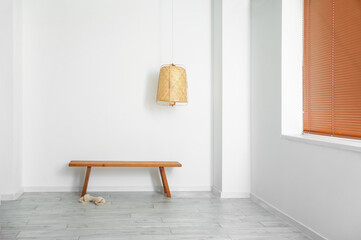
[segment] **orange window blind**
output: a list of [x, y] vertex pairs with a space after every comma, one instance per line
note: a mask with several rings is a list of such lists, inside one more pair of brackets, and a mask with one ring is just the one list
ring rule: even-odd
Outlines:
[[304, 0], [304, 47], [303, 70], [303, 113], [304, 132], [346, 137], [352, 137], [361, 138], [361, 0]]

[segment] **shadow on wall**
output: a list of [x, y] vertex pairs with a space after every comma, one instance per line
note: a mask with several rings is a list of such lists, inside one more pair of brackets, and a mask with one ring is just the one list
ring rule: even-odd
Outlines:
[[152, 185], [154, 189], [155, 190], [159, 191], [159, 190], [163, 189], [162, 186], [160, 175], [159, 169], [157, 168], [151, 168], [149, 172], [151, 176], [152, 184]]
[[[127, 179], [131, 180], [135, 176], [150, 174], [151, 184], [153, 191], [160, 191], [163, 189], [160, 175], [159, 168], [120, 168], [122, 167], [116, 168], [96, 168], [96, 167], [92, 169], [90, 176], [88, 188], [91, 188], [92, 186], [103, 187], [96, 184], [93, 180], [98, 177], [117, 176], [121, 175], [124, 176], [124, 181], [128, 181]], [[61, 170], [61, 172], [65, 171], [70, 174], [73, 178], [72, 186], [77, 186], [75, 187], [80, 189], [77, 191], [81, 191], [84, 181], [86, 169], [85, 167], [74, 168], [70, 168], [66, 164]], [[118, 184], [114, 183], [109, 185], [109, 187], [114, 187], [116, 188]], [[132, 187], [132, 184], [125, 184], [124, 187]]]
[[[62, 168], [61, 172], [62, 171], [65, 170], [69, 173], [71, 173], [73, 181], [71, 186], [82, 186], [83, 182], [84, 182], [85, 174], [86, 169], [84, 168], [69, 168], [68, 164], [64, 167], [67, 169]], [[71, 170], [73, 171], [68, 171]]]
[[153, 72], [153, 71], [149, 73], [147, 78], [145, 102], [144, 103], [147, 111], [152, 111], [159, 108], [160, 107], [157, 103], [156, 101], [158, 82], [158, 77], [159, 73], [157, 72]]

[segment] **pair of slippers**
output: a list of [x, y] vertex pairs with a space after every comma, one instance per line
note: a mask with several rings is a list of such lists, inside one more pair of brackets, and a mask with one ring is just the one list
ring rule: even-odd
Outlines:
[[84, 196], [79, 199], [79, 202], [83, 203], [88, 202], [92, 202], [96, 205], [102, 205], [106, 203], [104, 202], [106, 202], [104, 198], [100, 197], [94, 197], [88, 194], [85, 194]]

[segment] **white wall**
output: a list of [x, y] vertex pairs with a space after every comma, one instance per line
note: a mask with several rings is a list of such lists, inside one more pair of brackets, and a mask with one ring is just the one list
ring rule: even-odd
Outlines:
[[18, 97], [20, 88], [14, 89], [21, 84], [21, 25], [20, 13], [21, 9], [20, 1], [5, 0], [0, 2], [0, 91], [0, 154], [0, 199], [14, 199], [21, 191], [21, 157], [19, 149], [20, 145], [20, 133], [17, 128], [21, 123], [21, 119], [19, 110], [22, 104], [14, 98], [19, 99]]
[[250, 88], [250, 0], [224, 0], [222, 7], [222, 47], [222, 129], [222, 195], [225, 197], [249, 197], [250, 189]]
[[281, 0], [252, 0], [252, 62], [252, 82], [251, 86], [252, 130], [251, 140], [252, 152], [252, 193], [303, 224], [331, 240], [348, 240], [359, 239], [361, 235], [360, 221], [361, 203], [360, 173], [361, 165], [361, 153], [292, 141], [285, 139], [281, 139], [281, 10]]
[[212, 21], [212, 57], [213, 63], [212, 67], [213, 71], [212, 75], [213, 79], [213, 130], [212, 128], [213, 136], [213, 187], [216, 192], [222, 192], [222, 125], [222, 37], [223, 39], [222, 30], [222, 0], [212, 0], [212, 14], [213, 12]]
[[14, 195], [11, 199], [14, 199], [21, 195], [23, 191], [22, 184], [22, 160], [23, 156], [22, 149], [22, 123], [23, 125], [22, 116], [22, 72], [22, 5], [22, 0], [13, 0], [13, 68], [13, 79], [12, 86], [13, 86], [12, 93], [13, 94], [12, 101], [12, 121], [13, 125], [12, 134], [13, 134], [12, 139], [13, 147], [12, 145], [13, 157], [13, 189], [12, 191]]
[[238, 198], [249, 197], [250, 189], [250, 73], [250, 0], [214, 0], [213, 3], [213, 114], [213, 155], [214, 163], [213, 178], [214, 190], [219, 193], [221, 197], [228, 198]]
[[12, 164], [12, 141], [11, 143], [12, 135], [12, 77], [12, 61], [13, 57], [12, 52], [13, 40], [12, 35], [13, 31], [12, 24], [12, 0], [0, 2], [0, 52], [1, 52], [0, 57], [0, 110], [1, 114], [0, 121], [0, 171], [0, 193], [9, 192], [10, 187], [5, 180], [11, 177], [11, 172], [8, 166]]
[[[168, 178], [172, 190], [210, 190], [212, 184], [211, 131], [212, 102], [211, 93], [211, 0], [174, 0], [174, 62], [186, 66], [189, 84], [189, 105], [185, 107], [177, 107], [173, 108], [157, 105], [155, 101], [158, 75], [160, 66], [171, 61], [170, 1], [162, 0], [28, 0], [23, 2], [23, 184], [26, 191], [59, 191], [73, 190], [82, 185], [84, 169], [70, 169], [67, 165], [71, 159], [146, 160], [176, 160], [182, 163], [183, 167], [179, 169], [167, 169]], [[151, 190], [160, 184], [158, 169], [93, 169], [90, 181], [90, 190]]]

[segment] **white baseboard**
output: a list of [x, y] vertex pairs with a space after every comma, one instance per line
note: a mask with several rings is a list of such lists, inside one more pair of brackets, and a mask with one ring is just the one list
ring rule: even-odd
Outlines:
[[9, 201], [18, 199], [23, 193], [24, 192], [23, 188], [20, 188], [17, 192], [9, 193], [1, 193], [1, 195], [0, 200], [3, 201]]
[[[163, 191], [163, 186], [88, 186], [87, 192], [137, 192], [146, 191], [144, 192], [152, 191], [159, 192]], [[33, 186], [24, 187], [24, 192], [78, 192], [82, 190], [82, 186], [75, 187], [71, 187], [63, 186], [65, 187], [57, 186], [53, 187]], [[183, 191], [211, 191], [211, 186], [192, 186], [188, 187], [176, 186], [170, 186], [170, 192]]]
[[222, 198], [250, 198], [250, 193], [244, 192], [223, 192], [222, 190], [220, 198], [221, 197]]
[[327, 238], [323, 237], [323, 236], [312, 229], [306, 226], [298, 221], [267, 202], [261, 198], [253, 194], [252, 193], [250, 197], [253, 202], [254, 202], [262, 207], [268, 211], [271, 212], [279, 217], [289, 224], [294, 226], [314, 240], [327, 240]]
[[226, 192], [222, 191], [214, 186], [211, 188], [215, 195], [219, 196], [221, 198], [248, 198], [250, 197], [250, 193], [238, 192]]
[[[178, 186], [174, 187], [170, 186], [170, 190], [173, 191], [188, 191], [192, 192], [193, 191], [206, 192], [210, 192], [212, 191], [212, 187], [210, 186], [196, 186], [180, 187], [181, 186], [177, 187]], [[163, 189], [163, 187], [159, 187], [162, 189]]]

